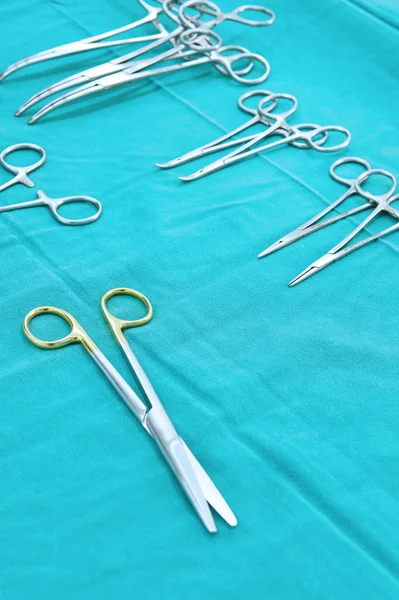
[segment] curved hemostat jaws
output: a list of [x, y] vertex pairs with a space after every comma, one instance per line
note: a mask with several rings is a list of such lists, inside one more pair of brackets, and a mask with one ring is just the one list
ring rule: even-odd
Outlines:
[[[0, 82], [11, 74], [21, 69], [34, 64], [66, 56], [80, 53], [91, 50], [135, 43], [149, 42], [154, 40], [158, 40], [165, 36], [164, 30], [163, 26], [157, 26], [159, 16], [163, 11], [163, 7], [153, 7], [146, 4], [145, 8], [147, 9], [148, 13], [145, 17], [134, 22], [113, 30], [94, 36], [77, 41], [61, 45], [35, 54], [31, 56], [18, 61], [7, 68], [4, 72], [0, 74]], [[111, 37], [115, 36], [138, 27], [147, 23], [152, 23], [156, 25], [159, 32], [155, 34], [131, 38], [123, 38], [115, 40], [104, 41]]]

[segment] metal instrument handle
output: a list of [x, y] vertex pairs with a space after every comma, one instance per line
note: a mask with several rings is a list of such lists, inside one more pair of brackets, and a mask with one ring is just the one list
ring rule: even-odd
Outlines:
[[[151, 303], [147, 297], [139, 291], [129, 288], [114, 288], [104, 294], [101, 300], [101, 307], [105, 318], [112, 332], [118, 343], [122, 345], [125, 340], [123, 333], [124, 329], [139, 327], [148, 323], [153, 318], [153, 309]], [[119, 295], [126, 295], [131, 296], [139, 300], [147, 309], [147, 313], [143, 318], [132, 320], [122, 319], [118, 318], [111, 314], [107, 307], [107, 303], [109, 299]]]
[[[76, 319], [69, 313], [65, 310], [50, 306], [43, 306], [34, 309], [27, 314], [23, 323], [23, 331], [28, 340], [37, 347], [44, 349], [56, 349], [76, 343], [80, 343], [91, 353], [95, 351], [97, 347]], [[71, 328], [71, 332], [62, 338], [50, 341], [42, 340], [33, 334], [30, 329], [30, 324], [33, 319], [43, 314], [50, 314], [55, 315], [66, 321]]]

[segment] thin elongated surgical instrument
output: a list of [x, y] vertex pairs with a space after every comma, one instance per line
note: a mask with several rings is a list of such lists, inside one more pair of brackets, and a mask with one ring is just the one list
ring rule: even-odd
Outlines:
[[[264, 81], [270, 73], [269, 63], [261, 56], [243, 49], [232, 55], [228, 54], [238, 46], [222, 46], [222, 40], [215, 32], [200, 28], [193, 28], [188, 30], [184, 30], [179, 37], [179, 44], [173, 49], [152, 59], [140, 62], [131, 67], [117, 73], [103, 77], [63, 95], [50, 102], [41, 109], [29, 120], [30, 125], [58, 107], [80, 98], [140, 80], [155, 76], [196, 67], [209, 63], [221, 67], [221, 71], [238, 82], [250, 85], [255, 85]], [[185, 56], [189, 56], [190, 52], [200, 56], [191, 60], [151, 69], [151, 65], [173, 58], [174, 54], [181, 51], [184, 45], [188, 51]], [[242, 74], [242, 69], [238, 68], [244, 60], [251, 64], [258, 62], [264, 72], [260, 76], [252, 78], [245, 78]], [[206, 37], [208, 44], [203, 44]], [[245, 72], [249, 71], [246, 67]]]
[[[163, 10], [173, 20], [177, 22], [177, 28], [163, 39], [157, 40], [133, 52], [68, 78], [37, 93], [17, 110], [16, 115], [18, 116], [37, 103], [54, 94], [70, 87], [80, 86], [74, 90], [59, 97], [46, 105], [31, 118], [29, 123], [33, 123], [49, 112], [62, 105], [84, 96], [96, 93], [103, 89], [108, 89], [128, 83], [135, 80], [200, 65], [211, 61], [219, 71], [229, 75], [241, 83], [253, 85], [264, 81], [270, 72], [270, 66], [264, 58], [238, 46], [230, 46], [220, 49], [221, 41], [215, 45], [215, 36], [210, 40], [210, 30], [217, 25], [228, 20], [251, 26], [269, 26], [274, 20], [274, 13], [263, 7], [248, 5], [240, 7], [228, 13], [222, 13], [216, 4], [206, 1], [190, 0], [181, 5], [177, 17], [170, 7], [171, 0], [164, 0]], [[155, 57], [140, 61], [135, 59], [157, 48], [167, 42], [174, 42], [174, 48]], [[180, 58], [181, 62], [157, 71], [147, 71], [142, 75], [132, 76], [160, 62], [165, 62], [173, 58]], [[253, 69], [254, 62], [260, 62], [264, 71], [260, 78], [244, 79], [243, 76]], [[244, 15], [245, 11], [267, 14], [268, 20], [247, 19]], [[237, 50], [241, 53], [228, 59], [225, 55], [220, 57], [215, 53], [218, 48], [221, 56], [224, 52]], [[211, 13], [213, 19], [202, 24], [200, 17]], [[184, 63], [183, 61], [195, 54], [200, 54], [201, 58]], [[236, 65], [244, 59], [248, 62], [245, 68], [238, 69]], [[191, 14], [192, 8], [197, 11], [196, 17]], [[230, 67], [235, 62], [235, 69]], [[190, 29], [192, 33], [186, 33]]]
[[[111, 74], [123, 71], [127, 68], [145, 68], [154, 62], [148, 64], [134, 60], [143, 54], [159, 46], [159, 43], [154, 43], [102, 64], [88, 69], [60, 81], [35, 94], [16, 111], [15, 115], [19, 116], [31, 107], [49, 97], [66, 89], [85, 84]], [[202, 24], [198, 17], [209, 14], [215, 17], [213, 21], [205, 23], [207, 30], [225, 20], [232, 20], [244, 25], [253, 26], [266, 26], [274, 23], [274, 14], [268, 9], [260, 6], [250, 5], [240, 7], [230, 13], [221, 13], [216, 5], [209, 3], [200, 3], [198, 9], [199, 14], [196, 19], [191, 13], [188, 19], [183, 10], [187, 10], [187, 5], [183, 7], [180, 16], [186, 28], [198, 27]], [[193, 51], [182, 53], [187, 48], [183, 45], [174, 52], [164, 54], [162, 58], [157, 58], [157, 62], [174, 56], [185, 59], [193, 55]], [[248, 19], [243, 16], [246, 11], [268, 14], [269, 19], [264, 21], [260, 20]], [[170, 8], [168, 2], [164, 2], [164, 12], [179, 25], [179, 19]], [[177, 30], [181, 32], [179, 26], [167, 40], [175, 43], [178, 38]], [[205, 45], [209, 45], [206, 35], [205, 38], [196, 39], [196, 45], [201, 42]], [[231, 49], [245, 51], [241, 46], [230, 46]], [[199, 0], [190, 3], [188, 7], [197, 6]], [[247, 70], [237, 71], [237, 75], [245, 75]], [[224, 70], [220, 65], [214, 65], [219, 69]]]
[[[350, 144], [351, 134], [346, 128], [339, 126], [321, 126], [309, 123], [293, 126], [286, 120], [296, 112], [298, 104], [297, 99], [289, 94], [273, 93], [266, 91], [255, 91], [254, 94], [263, 94], [264, 98], [259, 102], [256, 115], [244, 125], [214, 141], [169, 162], [157, 165], [163, 168], [185, 163], [200, 157], [235, 146], [240, 145], [240, 147], [205, 167], [190, 175], [179, 177], [184, 181], [196, 180], [258, 153], [287, 144], [293, 145], [300, 148], [310, 148], [322, 152], [334, 152], [344, 149]], [[259, 122], [269, 125], [263, 132], [241, 138], [225, 141]], [[329, 133], [341, 133], [345, 138], [340, 144], [326, 145], [329, 138]], [[278, 102], [283, 100], [288, 101], [292, 104], [288, 109], [277, 113]], [[261, 141], [274, 136], [283, 138], [266, 144], [259, 145]], [[240, 104], [242, 108], [245, 98], [241, 97]], [[249, 113], [252, 109], [244, 108]]]
[[[159, 16], [164, 10], [162, 6], [156, 7], [152, 6], [144, 0], [139, 0], [140, 5], [148, 11], [146, 16], [122, 27], [94, 36], [77, 41], [65, 44], [40, 52], [29, 57], [18, 61], [7, 68], [0, 76], [0, 81], [4, 79], [13, 73], [25, 67], [38, 63], [70, 55], [103, 48], [112, 47], [135, 43], [147, 42], [161, 39], [167, 35], [165, 28], [159, 22]], [[150, 23], [151, 23], [158, 29], [158, 33], [150, 35], [114, 40], [108, 40], [110, 38]]]
[[254, 135], [252, 134], [236, 139], [230, 140], [235, 136], [260, 123], [270, 126], [272, 122], [264, 117], [264, 113], [256, 109], [254, 110], [246, 106], [244, 102], [241, 106], [241, 102], [247, 98], [261, 95], [262, 99], [272, 100], [272, 108], [274, 109], [277, 105], [277, 101], [274, 93], [266, 90], [253, 90], [243, 94], [239, 99], [238, 104], [245, 112], [249, 112], [255, 116], [242, 125], [215, 140], [196, 149], [188, 152], [176, 158], [164, 163], [156, 163], [156, 166], [163, 169], [173, 168], [187, 163], [200, 157], [204, 157], [217, 151], [215, 148], [222, 149], [226, 149], [246, 142], [253, 139]]
[[[99, 91], [98, 85], [105, 82], [103, 77], [122, 72], [121, 84], [127, 83], [125, 74], [132, 75], [158, 63], [178, 58], [184, 60], [195, 57], [199, 53], [206, 53], [215, 49], [215, 44], [209, 41], [212, 32], [207, 31], [205, 36], [198, 36], [195, 40], [195, 49], [187, 50], [187, 46], [182, 44], [149, 60], [131, 60], [140, 54], [140, 52], [134, 52], [104, 64], [86, 70], [76, 75], [67, 78], [35, 94], [16, 111], [15, 116], [20, 116], [28, 109], [47, 98], [68, 88], [80, 86], [78, 89], [60, 97], [43, 107], [43, 111], [54, 104], [61, 105], [67, 102], [70, 97], [73, 101], [75, 92], [80, 97], [89, 93]], [[253, 62], [248, 56], [248, 52], [243, 46], [229, 45], [228, 50], [240, 53], [237, 61], [243, 57], [248, 61], [248, 65], [242, 69], [234, 69], [234, 75], [239, 77], [245, 75], [253, 69]], [[223, 73], [228, 74], [223, 65], [216, 62], [215, 67]], [[178, 65], [173, 65], [173, 70], [179, 70], [186, 67]], [[195, 31], [205, 31], [201, 29], [193, 31], [195, 36]], [[36, 116], [40, 119], [39, 110]], [[198, 43], [201, 47], [198, 52]], [[188, 66], [196, 66], [189, 63]], [[95, 83], [90, 84], [91, 80]]]
[[[390, 172], [380, 169], [372, 169], [359, 176], [355, 184], [356, 190], [358, 194], [368, 199], [370, 203], [376, 205], [371, 214], [337, 245], [333, 247], [330, 251], [310, 265], [289, 283], [290, 287], [294, 286], [319, 272], [326, 267], [353, 252], [376, 240], [391, 234], [399, 229], [399, 222], [377, 233], [350, 245], [350, 242], [374, 220], [379, 216], [384, 213], [399, 221], [399, 211], [392, 207], [391, 204], [399, 199], [399, 194], [393, 195], [396, 188], [396, 179]], [[392, 182], [392, 186], [390, 190], [384, 194], [379, 195], [375, 195], [365, 190], [362, 186], [372, 175], [381, 175], [386, 177]]]
[[[15, 112], [15, 116], [19, 116], [29, 109], [33, 106], [47, 98], [66, 89], [82, 85], [98, 79], [105, 76], [125, 70], [131, 62], [133, 67], [132, 59], [138, 54], [135, 52], [124, 56], [81, 72], [52, 85], [37, 93], [27, 101]], [[176, 54], [178, 58], [187, 59], [197, 53], [190, 51], [182, 52], [177, 50]], [[236, 72], [240, 75], [245, 75], [253, 68], [250, 63], [246, 68]], [[238, 46], [229, 46], [230, 49], [245, 52], [245, 48]], [[142, 68], [142, 61], [137, 61], [137, 67]], [[220, 65], [215, 65], [217, 69], [221, 69]]]
[[[210, 154], [252, 141], [256, 138], [258, 134], [251, 134], [235, 139], [230, 139], [260, 123], [266, 125], [268, 128], [273, 124], [274, 119], [270, 118], [265, 110], [265, 104], [269, 105], [267, 109], [268, 112], [273, 110], [277, 107], [278, 101], [282, 97], [286, 98], [286, 95], [276, 94], [267, 90], [252, 90], [241, 95], [238, 101], [238, 105], [243, 111], [253, 115], [253, 117], [242, 125], [215, 140], [181, 156], [164, 163], [156, 163], [158, 167], [165, 169], [171, 168], [188, 163], [195, 159], [204, 157]], [[248, 98], [261, 96], [258, 107], [254, 109], [244, 103]], [[293, 146], [302, 147], [309, 147], [304, 140], [297, 140], [291, 143]], [[282, 130], [289, 133], [291, 126], [282, 123], [276, 131]], [[328, 137], [326, 133], [321, 139], [316, 141], [317, 144], [324, 143]], [[290, 97], [295, 101], [293, 106], [297, 106], [296, 98]], [[270, 135], [269, 128], [267, 134]]]
[[[47, 306], [34, 309], [25, 317], [23, 331], [30, 342], [43, 349], [54, 349], [76, 343], [81, 343], [120, 396], [139, 421], [149, 435], [153, 438], [201, 520], [210, 533], [216, 532], [216, 526], [210, 509], [211, 505], [229, 525], [236, 526], [237, 519], [215, 485], [177, 432], [147, 376], [125, 337], [124, 330], [141, 326], [147, 324], [153, 316], [153, 310], [150, 301], [140, 292], [127, 288], [117, 288], [109, 291], [102, 297], [101, 304], [104, 317], [114, 337], [130, 366], [145, 401], [144, 403], [126, 381], [102, 353], [74, 317], [64, 310], [54, 307]], [[31, 320], [42, 314], [53, 314], [65, 320], [71, 327], [70, 333], [62, 339], [51, 341], [43, 341], [32, 334], [30, 327]], [[148, 310], [145, 317], [135, 320], [120, 319], [112, 315], [107, 308], [107, 301], [117, 295], [128, 295], [140, 300]]]
[[[169, 42], [174, 46], [176, 43], [176, 32], [181, 30], [178, 26], [170, 35], [161, 24], [162, 29], [165, 35], [156, 37], [154, 42], [144, 47], [107, 62], [88, 69], [64, 79], [57, 83], [52, 85], [37, 93], [26, 102], [16, 111], [15, 116], [19, 116], [32, 106], [48, 97], [65, 89], [87, 83], [101, 77], [115, 73], [137, 64], [132, 61], [145, 53], [156, 48], [164, 43]], [[178, 19], [174, 14], [173, 9], [174, 5], [181, 5], [175, 0], [164, 0], [162, 9], [155, 9], [161, 12], [165, 12], [171, 19], [179, 25], [180, 23]], [[202, 6], [200, 14], [205, 14], [206, 9]], [[142, 63], [137, 62], [138, 65]]]
[[330, 175], [334, 180], [347, 186], [348, 188], [346, 192], [320, 212], [302, 225], [282, 237], [258, 255], [258, 258], [262, 258], [271, 254], [325, 227], [363, 211], [369, 209], [373, 204], [369, 201], [364, 204], [325, 220], [324, 217], [334, 210], [352, 196], [359, 196], [356, 185], [359, 176], [352, 178], [344, 177], [339, 174], [338, 169], [344, 165], [359, 165], [364, 169], [364, 173], [370, 172], [371, 168], [370, 164], [366, 160], [356, 157], [345, 157], [334, 162], [330, 168]]

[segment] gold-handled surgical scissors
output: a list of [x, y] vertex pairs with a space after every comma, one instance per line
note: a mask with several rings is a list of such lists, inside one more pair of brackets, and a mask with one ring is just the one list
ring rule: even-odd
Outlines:
[[[209, 532], [216, 532], [216, 527], [209, 505], [213, 507], [230, 526], [237, 525], [237, 519], [215, 485], [177, 432], [144, 370], [130, 346], [124, 334], [125, 330], [145, 325], [152, 319], [153, 311], [151, 303], [141, 292], [128, 288], [117, 288], [109, 291], [102, 297], [101, 306], [104, 317], [114, 337], [130, 366], [145, 401], [144, 403], [126, 381], [98, 348], [76, 319], [66, 311], [55, 307], [45, 306], [34, 309], [25, 317], [23, 328], [26, 337], [35, 345], [43, 349], [55, 349], [76, 343], [81, 343], [120, 396], [147, 432], [155, 441], [197, 513]], [[55, 315], [65, 320], [71, 327], [70, 333], [61, 339], [50, 341], [41, 340], [30, 331], [30, 324], [33, 319], [44, 314]], [[148, 313], [142, 318], [134, 320], [121, 319], [112, 315], [107, 306], [109, 299], [121, 295], [132, 296], [144, 304]]]

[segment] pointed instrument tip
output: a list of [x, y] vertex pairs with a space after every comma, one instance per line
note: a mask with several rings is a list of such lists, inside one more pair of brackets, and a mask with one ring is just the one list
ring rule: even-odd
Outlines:
[[180, 160], [173, 160], [163, 163], [158, 163], [155, 165], [163, 169], [173, 168], [180, 164]]
[[297, 285], [307, 278], [304, 271], [304, 273], [299, 274], [298, 276], [294, 278], [289, 282], [288, 287], [293, 287]]
[[190, 181], [197, 180], [201, 178], [212, 174], [222, 169], [226, 166], [226, 163], [222, 161], [216, 162], [201, 169], [190, 175], [183, 177], [178, 177], [184, 181]]
[[259, 254], [258, 254], [257, 258], [260, 259], [271, 254], [272, 253], [276, 250], [277, 250], [277, 247], [274, 243], [273, 245], [269, 247], [263, 251]]
[[190, 175], [184, 176], [179, 176], [179, 178], [181, 181], [188, 182], [193, 181], [198, 179], [204, 174], [205, 174], [203, 170], [202, 170]]
[[281, 238], [267, 248], [261, 253], [258, 256], [258, 258], [262, 258], [271, 254], [287, 246], [297, 239], [299, 239], [294, 237], [292, 233]]
[[35, 104], [35, 97], [33, 97], [22, 105], [21, 106], [18, 110], [14, 113], [16, 117], [20, 116], [21, 115], [32, 106]]
[[46, 107], [43, 108], [36, 113], [28, 120], [28, 124], [31, 125], [35, 123], [43, 116], [48, 112], [51, 112], [46, 110], [45, 111]]
[[7, 68], [1, 73], [0, 74], [0, 82], [2, 81], [12, 73], [18, 69], [13, 66], [11, 66]]
[[[217, 533], [217, 528], [209, 506], [205, 498], [201, 497], [203, 493], [199, 494], [193, 494], [193, 490], [190, 490], [188, 494], [192, 504], [195, 509], [197, 514], [209, 533]], [[186, 488], [186, 494], [188, 489]]]
[[310, 266], [293, 279], [292, 279], [288, 285], [289, 287], [293, 287], [298, 284], [307, 279], [313, 275], [318, 271], [318, 267]]
[[293, 287], [299, 283], [301, 282], [299, 281], [297, 281], [295, 277], [293, 280], [292, 280], [288, 283], [288, 287]]

